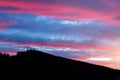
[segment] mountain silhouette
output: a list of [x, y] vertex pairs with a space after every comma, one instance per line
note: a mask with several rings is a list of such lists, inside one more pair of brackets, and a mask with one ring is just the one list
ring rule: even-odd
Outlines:
[[[13, 66], [18, 65], [18, 66], [22, 65], [21, 68], [22, 70], [23, 68], [25, 69], [24, 73], [30, 73], [28, 72], [34, 71], [34, 73], [32, 72], [32, 74], [38, 73], [42, 75], [37, 76], [40, 80], [44, 80], [48, 78], [48, 76], [50, 76], [49, 79], [51, 80], [56, 78], [54, 77], [57, 77], [56, 80], [58, 79], [63, 80], [89, 80], [87, 79], [94, 80], [119, 80], [120, 78], [120, 71], [118, 70], [105, 67], [91, 64], [83, 62], [71, 60], [72, 59], [68, 59], [60, 57], [59, 57], [49, 54], [40, 51], [32, 50], [25, 50], [27, 51], [17, 52], [17, 55], [13, 56], [8, 56], [10, 55], [0, 53], [0, 65], [15, 65]], [[42, 77], [45, 76], [47, 77]], [[45, 79], [42, 79], [43, 78]]]

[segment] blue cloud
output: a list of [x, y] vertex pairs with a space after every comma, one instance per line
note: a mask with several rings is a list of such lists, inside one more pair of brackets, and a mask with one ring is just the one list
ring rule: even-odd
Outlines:
[[[43, 43], [59, 43], [72, 44], [76, 44], [82, 46], [93, 46], [91, 47], [100, 46], [113, 47], [118, 45], [119, 42], [120, 44], [120, 37], [119, 39], [120, 31], [120, 27], [117, 26], [119, 25], [108, 24], [101, 21], [89, 20], [65, 20], [53, 18], [50, 18], [45, 16], [41, 16], [30, 14], [16, 14], [4, 13], [0, 13], [1, 16], [0, 17], [1, 20], [12, 20], [18, 22], [12, 25], [14, 26], [6, 27], [8, 28], [4, 30], [0, 30], [0, 43], [5, 42], [2, 44], [0, 44], [1, 45], [0, 50], [1, 51], [10, 51], [8, 50], [17, 51], [24, 49], [22, 50], [32, 47], [30, 48], [38, 47], [38, 49], [44, 46], [33, 46], [32, 45], [26, 46], [22, 45], [24, 46], [15, 45], [15, 44], [19, 44], [36, 43], [36, 44]], [[82, 49], [77, 51], [75, 51], [72, 49], [66, 51], [64, 50], [57, 50], [57, 48], [51, 49], [53, 51], [48, 51], [49, 48], [46, 48], [47, 49], [42, 51], [46, 51], [55, 55], [57, 55], [72, 58], [72, 56], [74, 57], [83, 57], [83, 54], [80, 53], [84, 53], [84, 56], [92, 55], [93, 54], [95, 54], [95, 56], [99, 55], [94, 53], [99, 53], [99, 54], [103, 53], [105, 54], [108, 52], [101, 52], [100, 50], [92, 52], [89, 52], [92, 50], [86, 49], [87, 50]], [[64, 47], [64, 45], [54, 45], [57, 46]], [[47, 47], [47, 45], [45, 45], [45, 47]], [[76, 53], [76, 55], [74, 54], [72, 53]], [[7, 43], [9, 42], [10, 44]], [[70, 47], [65, 47], [68, 48]], [[3, 46], [5, 47], [2, 47]], [[55, 51], [56, 50], [58, 51]], [[79, 56], [78, 55], [79, 53]]]

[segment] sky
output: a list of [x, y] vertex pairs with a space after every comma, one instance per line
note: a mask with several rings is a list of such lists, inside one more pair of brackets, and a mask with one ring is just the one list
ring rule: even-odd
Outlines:
[[95, 64], [109, 67], [117, 69], [120, 69], [120, 7], [120, 0], [0, 0], [0, 52], [8, 53], [14, 55], [17, 51], [21, 51], [29, 49], [34, 49], [46, 52], [54, 55], [72, 59], [75, 60], [87, 62]]

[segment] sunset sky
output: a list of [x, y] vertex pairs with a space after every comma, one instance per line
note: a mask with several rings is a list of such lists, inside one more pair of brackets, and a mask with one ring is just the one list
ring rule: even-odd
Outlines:
[[10, 54], [16, 54], [17, 51], [20, 51], [28, 49], [35, 49], [50, 53], [54, 55], [61, 56], [67, 58], [88, 62], [113, 68], [120, 69], [120, 0], [0, 0], [0, 52], [6, 52]]

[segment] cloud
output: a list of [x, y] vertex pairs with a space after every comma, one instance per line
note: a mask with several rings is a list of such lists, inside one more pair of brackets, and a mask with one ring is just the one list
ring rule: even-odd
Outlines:
[[120, 20], [120, 16], [115, 17], [114, 19], [119, 21]]
[[[23, 47], [28, 46], [32, 47], [33, 46], [39, 47], [44, 46], [53, 48], [57, 49], [61, 48], [63, 49], [70, 48], [72, 52], [72, 49], [82, 49], [76, 53], [84, 53], [84, 55], [87, 54], [84, 49], [88, 49], [86, 50], [92, 49], [100, 51], [96, 53], [100, 53], [101, 50], [106, 51], [102, 53], [106, 53], [112, 51], [114, 52], [117, 48], [116, 47], [119, 47], [120, 39], [119, 37], [120, 33], [120, 27], [117, 25], [107, 23], [101, 22], [103, 21], [89, 20], [65, 20], [47, 17], [45, 16], [41, 16], [30, 14], [18, 14], [4, 13], [0, 13], [1, 17], [1, 20], [4, 20], [4, 17], [1, 16], [6, 16], [5, 19], [8, 20], [12, 20], [18, 23], [12, 23], [11, 27], [5, 27], [8, 29], [2, 30], [1, 28], [0, 33], [0, 42], [4, 43], [5, 44], [10, 44], [16, 47], [17, 46], [21, 46]], [[90, 55], [92, 55], [89, 50]], [[115, 46], [116, 49], [114, 49]], [[16, 51], [18, 51], [17, 48]], [[2, 51], [2, 46], [1, 49]], [[83, 49], [83, 52], [82, 51]]]
[[119, 23], [119, 21], [112, 19], [117, 15], [119, 15], [119, 10], [118, 6], [120, 6], [116, 4], [115, 1], [111, 1], [107, 0], [106, 1], [102, 0], [91, 0], [93, 1], [85, 0], [28, 0], [30, 1], [26, 0], [19, 0], [15, 1], [11, 0], [1, 0], [0, 2], [1, 8], [1, 12], [5, 12], [16, 13], [26, 13], [40, 15], [48, 16], [58, 18], [64, 19], [79, 20], [84, 20], [82, 19], [87, 20], [91, 19], [94, 20], [100, 20], [108, 22], [117, 23]]
[[113, 2], [120, 3], [120, 0], [112, 0], [115, 1]]
[[16, 53], [16, 51], [26, 50], [30, 48], [27, 46], [16, 46], [12, 44], [2, 43], [0, 43], [0, 52], [4, 53], [8, 53], [12, 55], [15, 55]]
[[0, 20], [0, 29], [5, 29], [14, 25], [15, 24], [17, 23], [11, 20]]
[[0, 6], [0, 11], [16, 11], [22, 9], [20, 8], [19, 8], [11, 6]]
[[[39, 40], [43, 39], [43, 41], [48, 40], [52, 42], [55, 42], [57, 40], [59, 42], [61, 42], [67, 40], [67, 42], [74, 42], [74, 43], [79, 41], [79, 43], [83, 44], [84, 41], [89, 43], [89, 41], [94, 41], [93, 43], [100, 39], [103, 39], [105, 41], [107, 39], [112, 39], [114, 37], [119, 39], [119, 37], [118, 37], [120, 33], [119, 32], [119, 27], [115, 25], [111, 25], [107, 24], [107, 25], [103, 22], [102, 21], [88, 20], [63, 20], [52, 18], [47, 17], [43, 16], [39, 16], [27, 14], [20, 14], [16, 15], [11, 14], [7, 14], [6, 19], [11, 20], [13, 20], [17, 22], [12, 24], [14, 26], [8, 27], [7, 33], [1, 30], [1, 38], [3, 34], [4, 35], [2, 39], [1, 40], [7, 37], [8, 35], [10, 38], [11, 39], [16, 38], [16, 36], [19, 36], [18, 40], [22, 41], [20, 40], [24, 37], [29, 39], [28, 40], [31, 42], [31, 41], [35, 41], [39, 39]], [[27, 40], [23, 40], [25, 43], [25, 41], [28, 42]], [[28, 38], [33, 38], [32, 40], [31, 40]], [[41, 36], [44, 34], [46, 36]], [[13, 34], [17, 34], [18, 35], [13, 35]], [[93, 38], [96, 37], [96, 39]], [[4, 16], [3, 13], [2, 15]], [[74, 39], [75, 36], [75, 41]], [[17, 43], [17, 40], [16, 41]]]
[[[98, 10], [102, 9], [103, 10], [108, 10], [109, 9], [109, 5], [107, 5], [107, 3], [105, 1], [101, 0], [90, 0], [92, 1], [86, 0], [73, 0], [75, 1], [71, 0], [45, 0], [47, 1], [43, 0], [28, 0], [30, 1], [26, 0], [18, 0], [13, 2], [19, 2], [20, 4], [20, 2], [28, 4], [33, 4], [31, 3], [38, 4], [36, 3], [42, 4], [40, 3], [47, 4], [54, 5], [58, 4], [62, 6], [68, 6], [77, 7], [81, 7], [89, 9]], [[8, 1], [14, 1], [12, 0], [5, 0]]]

